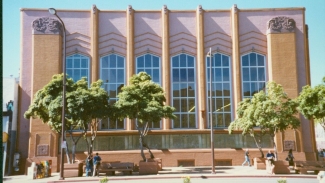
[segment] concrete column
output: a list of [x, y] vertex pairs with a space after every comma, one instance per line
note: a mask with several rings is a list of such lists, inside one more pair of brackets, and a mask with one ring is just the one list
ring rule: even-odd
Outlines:
[[197, 22], [196, 20], [197, 46], [197, 62], [196, 60], [197, 66], [197, 80], [198, 80], [197, 84], [198, 102], [196, 107], [198, 116], [198, 128], [201, 129], [205, 129], [207, 125], [206, 122], [206, 115], [208, 111], [206, 109], [206, 82], [205, 78], [206, 71], [205, 73], [206, 64], [205, 60], [206, 57], [204, 51], [204, 13], [201, 5], [199, 5], [196, 12], [196, 16]]
[[[286, 17], [275, 17], [268, 22], [267, 37], [268, 59], [268, 66], [269, 80], [277, 83], [282, 85], [284, 89], [287, 93], [290, 98], [295, 98], [299, 95], [298, 75], [297, 58], [296, 39], [295, 28], [296, 30], [295, 22], [293, 19]], [[281, 151], [287, 149], [282, 149], [284, 141], [295, 141], [296, 147], [296, 151], [300, 152], [303, 151], [303, 146], [301, 132], [301, 127], [297, 129], [297, 133], [292, 130], [286, 130], [283, 134], [283, 138], [281, 141], [277, 140], [277, 150]], [[280, 135], [282, 135], [281, 133], [277, 133], [276, 138], [281, 139]], [[287, 24], [283, 24], [284, 21]], [[283, 78], [287, 78], [284, 81]]]
[[[165, 105], [171, 105], [171, 92], [170, 79], [171, 81], [170, 74], [171, 76], [170, 67], [170, 56], [169, 49], [170, 51], [169, 44], [169, 10], [168, 10], [166, 5], [164, 5], [161, 12], [162, 16], [162, 30], [163, 28], [162, 35], [162, 57], [161, 61], [162, 69], [161, 67], [162, 75], [162, 86], [164, 90], [166, 99]], [[171, 128], [171, 120], [169, 119], [164, 119], [163, 122], [163, 130], [166, 130]]]
[[89, 81], [93, 82], [97, 81], [99, 78], [99, 57], [98, 48], [99, 32], [98, 23], [99, 11], [95, 5], [92, 6], [91, 15], [91, 56], [91, 69], [92, 73], [91, 74], [91, 80]]
[[[126, 22], [127, 28], [127, 33], [126, 40], [127, 38], [126, 62], [126, 72], [127, 72], [126, 76], [127, 82], [127, 86], [129, 83], [130, 85], [129, 80], [135, 73], [134, 62], [135, 64], [134, 49], [134, 10], [133, 10], [131, 5], [129, 5], [127, 10], [126, 11], [126, 17], [127, 24]], [[126, 130], [130, 130], [134, 129], [134, 122], [133, 120], [127, 119], [126, 126]]]
[[232, 106], [234, 112], [235, 111], [237, 110], [237, 104], [242, 100], [241, 71], [241, 63], [239, 45], [239, 26], [238, 15], [239, 11], [236, 4], [234, 4], [231, 10], [231, 16], [232, 36], [232, 62], [233, 88], [234, 88], [233, 93], [233, 100], [234, 106]]
[[[45, 86], [48, 82], [52, 80], [52, 75], [62, 73], [63, 70], [62, 59], [63, 44], [62, 27], [61, 23], [56, 19], [45, 17], [34, 20], [33, 24], [32, 47], [32, 74], [31, 91], [32, 95], [31, 100], [37, 91]], [[57, 171], [58, 151], [58, 135], [49, 128], [47, 124], [43, 124], [40, 119], [31, 119], [30, 126], [30, 130], [29, 149], [28, 156], [30, 159], [37, 158], [39, 161], [52, 159], [52, 170], [53, 172]]]

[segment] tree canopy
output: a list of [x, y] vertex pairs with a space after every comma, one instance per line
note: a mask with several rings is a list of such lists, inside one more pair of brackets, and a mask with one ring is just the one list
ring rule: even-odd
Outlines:
[[307, 119], [311, 120], [314, 119], [316, 123], [319, 123], [324, 129], [325, 131], [325, 76], [323, 79], [323, 83], [318, 85], [314, 87], [308, 86], [310, 85], [304, 86], [302, 91], [297, 99], [299, 105], [298, 109], [302, 115], [303, 114]]
[[261, 149], [256, 140], [256, 136], [261, 135], [269, 134], [273, 143], [275, 148], [274, 137], [275, 133], [279, 131], [283, 131], [289, 128], [295, 129], [300, 126], [300, 120], [294, 115], [298, 113], [297, 108], [298, 105], [296, 101], [290, 99], [284, 91], [282, 86], [273, 82], [269, 82], [266, 87], [266, 94], [263, 90], [257, 93], [250, 99], [245, 99], [239, 103], [237, 111], [237, 118], [232, 122], [228, 128], [230, 134], [235, 130], [242, 130], [242, 135], [250, 134], [254, 139], [257, 145], [260, 150], [263, 158], [264, 155]]

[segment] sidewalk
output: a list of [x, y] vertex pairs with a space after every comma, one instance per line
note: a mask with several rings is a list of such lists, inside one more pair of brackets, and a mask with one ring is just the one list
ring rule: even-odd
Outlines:
[[[296, 174], [292, 170], [291, 174], [283, 174], [271, 175], [266, 172], [266, 170], [257, 170], [253, 167], [231, 166], [220, 166], [215, 169], [216, 174], [211, 174], [211, 167], [165, 167], [156, 175], [138, 175], [138, 172], [133, 172], [133, 175], [122, 175], [122, 173], [118, 173], [114, 176], [108, 176], [109, 182], [114, 181], [121, 181], [125, 182], [133, 180], [141, 180], [144, 182], [149, 180], [158, 179], [180, 179], [183, 177], [189, 176], [194, 179], [197, 178], [203, 179], [224, 178], [285, 178], [292, 178], [313, 179], [317, 180], [317, 175], [311, 174], [304, 175]], [[14, 176], [10, 176], [4, 177], [3, 182], [10, 183], [16, 182], [31, 183], [46, 183], [69, 182], [99, 182], [100, 179], [105, 177], [107, 177], [103, 174], [98, 177], [81, 177], [65, 178], [65, 180], [59, 180], [59, 173], [52, 173], [51, 177], [40, 179], [27, 179], [27, 175]]]

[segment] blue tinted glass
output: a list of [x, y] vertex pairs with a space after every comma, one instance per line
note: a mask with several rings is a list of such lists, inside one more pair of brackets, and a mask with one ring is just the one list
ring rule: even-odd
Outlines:
[[195, 84], [193, 83], [189, 83], [188, 86], [188, 97], [195, 97]]
[[88, 60], [86, 59], [81, 59], [81, 68], [88, 68]]
[[67, 69], [68, 68], [72, 68], [73, 66], [72, 59], [67, 59], [66, 64]]
[[249, 66], [248, 57], [248, 55], [246, 55], [242, 57], [242, 66]]
[[187, 57], [188, 61], [188, 67], [194, 67], [194, 57], [190, 56]]
[[159, 77], [159, 69], [153, 69], [152, 72], [152, 80], [157, 83], [159, 83], [160, 82]]
[[258, 83], [254, 82], [252, 82], [251, 85], [251, 96], [252, 96], [256, 93], [258, 93]]
[[214, 70], [215, 74], [214, 72], [215, 75], [215, 78], [213, 78], [213, 81], [222, 81], [222, 72], [221, 68], [215, 68]]
[[194, 82], [194, 77], [195, 79], [194, 74], [194, 69], [188, 69], [188, 81], [190, 82]]
[[250, 81], [250, 77], [248, 76], [250, 76], [249, 72], [249, 68], [243, 68], [242, 71], [243, 69], [243, 74], [242, 72], [243, 77], [243, 81]]
[[176, 56], [172, 58], [172, 67], [179, 67], [179, 56]]
[[73, 68], [80, 68], [80, 59], [74, 59], [73, 64]]
[[108, 68], [108, 56], [104, 57], [102, 59], [102, 68]]
[[173, 75], [173, 82], [178, 82], [179, 80], [179, 69], [173, 69], [173, 73], [172, 71]]
[[68, 76], [66, 77], [71, 78], [72, 77], [72, 73], [73, 73], [72, 69], [66, 69], [66, 73]]
[[142, 57], [138, 57], [137, 62], [137, 67], [139, 68], [143, 68], [144, 66], [144, 56], [140, 56]]
[[137, 69], [137, 73], [142, 72], [144, 72], [144, 69]]
[[250, 93], [250, 83], [244, 83], [243, 86], [243, 90], [244, 96], [251, 96]]
[[108, 77], [108, 69], [102, 69], [101, 79], [102, 79], [104, 83], [108, 83], [109, 82]]
[[[208, 67], [207, 72], [207, 81], [210, 82], [210, 69]], [[213, 73], [214, 73], [214, 72], [213, 71]]]
[[112, 83], [116, 83], [117, 79], [116, 81], [116, 70], [114, 69], [110, 69], [109, 78], [109, 82]]
[[180, 69], [180, 81], [182, 82], [186, 82], [187, 80], [187, 69]]
[[180, 84], [173, 84], [173, 97], [179, 97], [180, 96], [179, 85]]
[[222, 55], [222, 66], [229, 66], [229, 57], [224, 55]]
[[145, 69], [145, 72], [152, 77], [152, 73], [151, 69]]
[[221, 66], [221, 55], [219, 54], [215, 54], [214, 57], [214, 64], [211, 66]]
[[117, 82], [120, 83], [124, 83], [124, 70], [122, 69], [117, 69]]
[[265, 81], [265, 72], [264, 68], [258, 68], [258, 81]]
[[250, 56], [250, 66], [256, 66], [257, 65], [256, 62], [256, 54], [255, 53], [251, 53]]
[[250, 72], [251, 76], [250, 74], [251, 78], [251, 81], [257, 81], [257, 69], [255, 68], [250, 68]]
[[211, 95], [216, 96], [222, 96], [222, 84], [221, 83], [217, 83], [213, 85], [213, 92], [215, 92]]
[[81, 69], [81, 77], [87, 77], [88, 76], [87, 71], [87, 69]]
[[117, 56], [118, 60], [117, 61], [117, 67], [120, 68], [124, 68], [124, 58], [119, 56]]
[[110, 55], [109, 63], [109, 67], [112, 68], [116, 68], [117, 64], [116, 63], [116, 55]]
[[259, 91], [266, 89], [265, 88], [265, 82], [259, 82]]
[[226, 96], [230, 96], [230, 84], [228, 83], [224, 83], [223, 86], [223, 95]]
[[264, 56], [260, 55], [257, 55], [258, 62], [258, 66], [264, 66]]
[[152, 66], [155, 67], [159, 67], [159, 57], [153, 56], [152, 55], [153, 61], [153, 62]]
[[[207, 68], [210, 68], [210, 57], [206, 57], [206, 62]], [[213, 61], [213, 58], [212, 59]]]
[[145, 56], [145, 67], [150, 67], [152, 66], [151, 62], [152, 63], [151, 59], [151, 55], [147, 54]]
[[228, 68], [224, 68], [223, 71], [223, 81], [229, 81], [229, 69]]
[[185, 54], [181, 54], [180, 57], [180, 67], [186, 67], [186, 61], [187, 63], [186, 56]]
[[76, 69], [75, 69], [73, 74], [73, 78], [75, 82], [79, 80], [80, 78], [80, 70]]

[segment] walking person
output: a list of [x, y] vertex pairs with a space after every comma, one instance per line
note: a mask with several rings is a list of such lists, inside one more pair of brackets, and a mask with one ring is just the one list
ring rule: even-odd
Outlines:
[[91, 156], [92, 155], [88, 155], [88, 156], [85, 161], [86, 165], [86, 177], [94, 175], [93, 174], [93, 160]]
[[245, 160], [242, 165], [243, 167], [247, 162], [249, 166], [251, 166], [250, 161], [249, 155], [249, 151], [250, 150], [246, 149], [245, 154]]
[[94, 166], [93, 173], [93, 178], [96, 174], [96, 172], [98, 177], [99, 175], [99, 170], [98, 172], [100, 165], [101, 159], [99, 155], [98, 154], [97, 152], [96, 154], [93, 158], [93, 166], [94, 164], [93, 168]]

